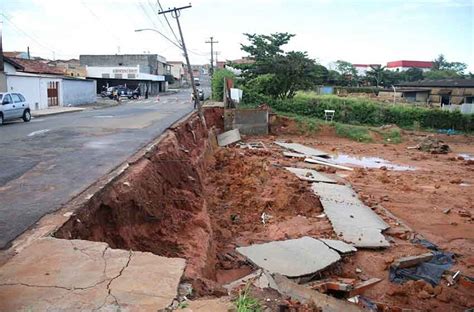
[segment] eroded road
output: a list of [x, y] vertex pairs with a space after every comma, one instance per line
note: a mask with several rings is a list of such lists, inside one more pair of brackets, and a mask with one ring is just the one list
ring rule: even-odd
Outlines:
[[0, 145], [2, 149], [0, 164], [0, 248], [6, 248], [9, 242], [26, 230], [44, 215], [58, 209], [102, 176], [122, 163], [135, 152], [160, 134], [173, 123], [193, 110], [190, 100], [190, 91], [183, 91], [176, 94], [161, 96], [159, 101], [154, 98], [130, 101], [119, 106], [33, 119], [30, 123], [14, 122], [3, 125], [0, 129]]

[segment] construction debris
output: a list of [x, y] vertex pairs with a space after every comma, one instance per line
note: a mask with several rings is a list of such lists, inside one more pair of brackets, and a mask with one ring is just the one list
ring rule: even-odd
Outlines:
[[241, 140], [239, 129], [234, 129], [229, 131], [228, 131], [218, 135], [217, 136], [218, 145], [222, 147], [235, 143]]
[[305, 181], [316, 182], [333, 183], [337, 183], [336, 181], [328, 177], [327, 176], [316, 171], [311, 169], [301, 168], [289, 167], [285, 167], [285, 169], [293, 173], [300, 179]]
[[427, 136], [419, 143], [416, 146], [408, 147], [408, 149], [416, 149], [434, 154], [446, 154], [450, 152], [451, 150], [449, 146], [442, 141], [436, 138], [432, 135], [428, 136]]
[[246, 247], [241, 247], [237, 248], [238, 252], [246, 257], [250, 261], [257, 266], [272, 273], [278, 273], [290, 277], [298, 277], [313, 274], [322, 270], [341, 259], [340, 255], [321, 241], [310, 237], [305, 236], [301, 238], [282, 241], [277, 241], [261, 244], [257, 244]]
[[255, 149], [266, 150], [266, 147], [263, 142], [244, 142], [246, 143], [241, 143], [239, 144], [240, 148], [247, 149]]
[[425, 262], [430, 261], [433, 257], [433, 253], [429, 252], [421, 255], [415, 256], [411, 256], [400, 258], [393, 262], [391, 266], [394, 268], [403, 268], [412, 267], [423, 262]]
[[308, 157], [304, 154], [296, 153], [292, 152], [288, 152], [284, 151], [283, 154], [285, 157], [296, 158], [305, 158]]
[[362, 282], [358, 282], [354, 279], [346, 278], [338, 278], [336, 279], [327, 279], [315, 281], [308, 284], [311, 288], [323, 293], [335, 293], [343, 296], [347, 298], [362, 294], [365, 290], [369, 288], [383, 280], [375, 277]]
[[332, 162], [323, 161], [319, 159], [311, 158], [305, 158], [304, 161], [309, 163], [322, 165], [335, 168], [338, 169], [352, 171], [355, 169], [348, 167], [344, 166], [331, 163]]
[[350, 242], [356, 247], [371, 248], [389, 247], [390, 245], [381, 232], [389, 227], [377, 214], [359, 200], [356, 193], [348, 186], [343, 185], [320, 183], [313, 183], [312, 188], [315, 194], [319, 196], [322, 205], [336, 233], [345, 241]]
[[289, 150], [291, 150], [297, 153], [307, 155], [308, 157], [313, 156], [328, 156], [328, 153], [326, 153], [317, 149], [310, 147], [308, 147], [298, 143], [290, 143], [278, 142], [278, 141], [274, 143], [278, 145], [280, 145], [279, 146]]

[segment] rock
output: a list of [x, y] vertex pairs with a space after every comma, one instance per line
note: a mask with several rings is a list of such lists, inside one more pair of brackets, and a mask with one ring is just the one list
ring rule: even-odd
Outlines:
[[454, 184], [460, 184], [464, 181], [462, 179], [458, 178], [454, 179], [449, 181], [451, 182], [449, 183]]
[[448, 214], [451, 210], [451, 208], [447, 208], [442, 211], [444, 214]]
[[429, 293], [427, 291], [423, 290], [419, 292], [417, 296], [418, 298], [423, 299], [429, 299], [431, 297]]
[[357, 273], [362, 273], [362, 270], [360, 268], [356, 268], [355, 271]]

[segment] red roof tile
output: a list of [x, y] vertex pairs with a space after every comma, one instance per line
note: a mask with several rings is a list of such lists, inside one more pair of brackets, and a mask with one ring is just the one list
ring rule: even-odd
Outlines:
[[39, 74], [47, 74], [60, 75], [64, 75], [64, 71], [62, 69], [55, 67], [50, 66], [40, 61], [17, 58], [11, 58], [13, 61], [19, 64], [24, 67], [24, 72]]
[[433, 62], [429, 61], [415, 61], [403, 60], [399, 60], [401, 61], [396, 61], [388, 62], [387, 65], [388, 68], [401, 67], [406, 67], [425, 68], [430, 68], [433, 66]]

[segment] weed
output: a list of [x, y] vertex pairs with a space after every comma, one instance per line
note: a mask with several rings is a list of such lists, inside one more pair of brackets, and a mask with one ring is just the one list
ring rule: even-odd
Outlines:
[[244, 289], [239, 291], [239, 294], [237, 298], [234, 302], [235, 305], [237, 309], [237, 312], [258, 312], [263, 311], [263, 310], [259, 301], [255, 298], [249, 295], [249, 288], [250, 284], [247, 284]]
[[402, 142], [402, 138], [401, 133], [399, 129], [389, 129], [388, 131], [382, 132], [382, 136], [383, 136], [385, 142], [396, 144], [400, 143]]
[[341, 137], [345, 137], [355, 141], [362, 142], [372, 142], [373, 140], [367, 127], [350, 125], [338, 123], [334, 123], [335, 125], [336, 134]]

